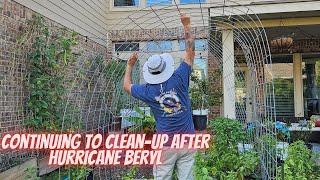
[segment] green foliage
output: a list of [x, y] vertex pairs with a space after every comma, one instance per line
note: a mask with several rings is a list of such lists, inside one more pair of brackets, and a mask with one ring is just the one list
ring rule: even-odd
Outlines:
[[312, 159], [312, 152], [306, 146], [303, 141], [297, 141], [289, 145], [288, 152], [288, 156], [285, 160], [283, 166], [278, 168], [277, 179], [294, 180], [304, 180], [319, 179], [320, 177], [319, 171], [319, 167], [317, 167], [315, 163]]
[[253, 151], [246, 151], [243, 153], [238, 152], [238, 143], [240, 143], [246, 138], [246, 134], [242, 127], [241, 123], [238, 121], [226, 118], [218, 118], [211, 121], [209, 125], [215, 135], [210, 147], [206, 153], [199, 153], [196, 155], [195, 172], [196, 179], [228, 179], [232, 180], [237, 179], [243, 179], [247, 176], [251, 175], [255, 170], [259, 162], [259, 157], [257, 153]]
[[156, 122], [154, 118], [154, 116], [146, 115], [145, 112], [138, 107], [135, 107], [134, 109], [139, 115], [139, 117], [129, 117], [129, 121], [130, 121], [136, 124], [136, 125], [129, 128], [129, 132], [132, 133], [140, 133], [142, 129], [142, 131], [147, 134], [153, 134], [156, 130]]
[[136, 178], [136, 175], [138, 171], [138, 167], [135, 166], [133, 167], [123, 176], [122, 175], [122, 180], [132, 180]]
[[210, 180], [214, 179], [210, 176], [212, 176], [209, 172], [210, 169], [211, 171], [212, 162], [208, 159], [206, 158], [210, 158], [210, 157], [208, 153], [201, 153], [197, 152], [195, 156], [195, 162], [194, 169], [195, 179], [198, 180]]
[[[242, 141], [243, 141], [246, 135], [242, 125], [239, 121], [231, 119], [220, 117], [209, 122], [209, 126], [213, 131], [215, 135], [214, 140], [216, 145], [222, 145], [221, 149], [222, 148], [230, 146], [229, 148], [232, 150], [237, 149], [237, 144]], [[216, 147], [219, 148], [221, 147]]]
[[37, 168], [35, 167], [30, 166], [32, 167], [28, 167], [25, 172], [24, 180], [38, 180], [41, 178], [37, 176]]
[[[190, 96], [191, 100], [191, 105], [193, 110], [206, 109], [210, 107], [210, 106], [219, 105], [222, 94], [221, 89], [218, 84], [220, 79], [219, 76], [221, 76], [219, 71], [217, 70], [209, 74], [208, 78], [203, 79], [199, 79], [193, 72], [191, 75], [191, 80], [194, 84], [191, 87], [189, 91]], [[214, 85], [212, 87], [212, 84], [216, 84]]]
[[62, 179], [79, 180], [85, 180], [86, 178], [89, 174], [91, 170], [92, 169], [82, 166], [80, 167], [76, 167], [62, 168], [51, 173], [43, 177], [44, 180], [51, 180]]
[[65, 94], [66, 96], [66, 87], [70, 82], [66, 81], [66, 76], [67, 70], [70, 64], [76, 60], [75, 56], [72, 52], [72, 48], [78, 43], [76, 39], [77, 34], [73, 32], [68, 32], [60, 28], [57, 32], [50, 31], [43, 17], [39, 16], [36, 16], [28, 23], [30, 31], [24, 33], [24, 36], [20, 37], [20, 43], [22, 44], [31, 39], [32, 44], [32, 48], [28, 55], [28, 86], [30, 93], [30, 97], [27, 103], [27, 107], [31, 114], [25, 122], [25, 125], [34, 129], [35, 130], [60, 130], [64, 124], [65, 125], [64, 129], [69, 129], [72, 125], [75, 130], [80, 127], [74, 124], [79, 124], [74, 122], [69, 122], [70, 118], [63, 119], [63, 116], [66, 105]]

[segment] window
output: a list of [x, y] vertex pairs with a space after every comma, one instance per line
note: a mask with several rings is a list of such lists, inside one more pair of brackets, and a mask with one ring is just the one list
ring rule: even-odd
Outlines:
[[[195, 42], [195, 50], [198, 51], [203, 51], [207, 50], [207, 40], [205, 39], [196, 39]], [[180, 51], [184, 51], [185, 49], [185, 40], [183, 40], [179, 41], [179, 43]]]
[[139, 43], [116, 43], [115, 46], [115, 50], [116, 52], [121, 51], [139, 51]]
[[172, 50], [172, 41], [151, 41], [153, 42], [148, 42], [147, 45], [147, 50], [150, 52], [155, 52], [170, 51]]
[[139, 0], [114, 0], [114, 7], [129, 6], [139, 6]]
[[180, 0], [180, 3], [183, 4], [195, 4], [200, 2], [203, 3], [207, 0]]
[[[294, 77], [293, 68], [293, 64], [291, 63], [274, 63], [273, 65], [272, 63], [273, 72], [272, 72], [274, 88], [275, 109], [277, 110], [277, 119], [284, 122], [291, 119], [295, 117], [294, 110], [294, 88], [293, 75]], [[272, 94], [268, 95], [267, 99], [273, 99]], [[271, 77], [266, 76], [267, 81], [271, 81]]]
[[195, 73], [196, 76], [200, 79], [205, 79], [203, 78], [207, 77], [207, 72], [208, 68], [207, 63], [207, 59], [201, 58], [195, 58], [194, 62], [193, 73]]
[[158, 5], [168, 5], [172, 4], [172, 0], [147, 0], [146, 2], [147, 6]]

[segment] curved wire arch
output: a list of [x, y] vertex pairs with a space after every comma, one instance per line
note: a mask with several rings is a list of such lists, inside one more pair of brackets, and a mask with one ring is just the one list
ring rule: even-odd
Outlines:
[[[216, 14], [218, 19], [211, 19], [212, 11], [208, 14], [203, 13], [204, 8], [211, 9], [211, 6], [223, 6], [226, 4], [216, 3], [201, 3], [201, 12], [194, 10], [182, 9], [193, 18], [201, 17], [202, 21], [193, 23], [191, 27], [202, 27], [204, 35], [201, 39], [207, 39], [208, 53], [214, 53], [215, 63], [222, 69], [223, 59], [221, 46], [222, 40], [217, 38], [221, 37], [221, 30], [210, 28], [211, 24], [224, 24], [234, 30], [234, 39], [239, 45], [245, 57], [246, 63], [253, 78], [251, 91], [256, 92], [254, 95], [254, 100], [263, 99], [263, 105], [260, 101], [251, 103], [265, 110], [256, 109], [260, 114], [258, 115], [254, 112], [250, 112], [245, 108], [240, 108], [240, 111], [253, 114], [257, 126], [256, 139], [258, 144], [258, 139], [262, 134], [266, 134], [264, 125], [265, 121], [274, 121], [276, 116], [274, 106], [273, 85], [272, 78], [270, 82], [259, 82], [260, 75], [258, 71], [261, 67], [265, 68], [272, 73], [272, 66], [265, 66], [265, 64], [272, 64], [271, 55], [267, 37], [261, 22], [256, 14], [254, 14], [249, 8], [235, 2], [232, 2], [239, 5], [242, 8], [232, 7], [232, 12], [225, 8], [223, 12], [232, 13], [236, 12], [245, 13], [245, 19], [243, 15], [225, 16], [225, 14]], [[170, 29], [179, 28], [180, 24], [179, 16], [174, 16], [178, 10], [173, 8], [175, 5], [167, 6], [153, 6], [144, 8], [129, 15], [125, 18], [121, 18], [118, 22], [111, 27], [107, 33], [108, 35], [107, 43], [112, 43], [113, 39], [112, 35], [113, 31], [132, 30], [146, 31], [149, 37], [145, 39], [132, 41], [139, 43], [146, 43], [139, 50], [139, 56], [142, 60], [155, 52], [149, 52], [147, 46], [147, 42], [156, 42], [158, 47], [161, 49], [157, 41], [162, 40], [179, 40], [180, 37], [174, 38], [170, 36], [166, 37], [155, 37], [150, 34], [152, 30], [159, 29], [165, 29], [171, 34]], [[79, 124], [82, 122], [86, 126], [85, 131], [100, 131], [100, 124], [110, 123], [108, 119], [114, 121], [113, 117], [116, 112], [112, 108], [118, 104], [120, 96], [120, 91], [115, 89], [112, 93], [107, 90], [113, 82], [107, 81], [104, 88], [99, 87], [99, 82], [103, 82], [107, 77], [102, 73], [105, 69], [93, 59], [88, 67], [84, 67], [84, 64], [79, 64], [78, 68], [86, 70], [85, 76], [90, 76], [92, 73], [88, 69], [93, 68], [93, 74], [96, 79], [92, 78], [89, 81], [85, 80], [80, 80], [80, 85], [89, 84], [93, 83], [93, 90], [85, 89], [82, 92], [84, 95], [80, 109], [85, 109], [85, 103], [88, 98], [89, 100], [87, 112], [92, 113], [98, 110], [98, 115], [94, 114], [94, 118], [98, 118], [98, 125], [91, 128], [87, 127], [90, 116], [81, 114]], [[268, 160], [275, 158], [264, 154], [271, 149], [260, 149], [261, 167], [262, 173], [266, 180], [275, 176], [276, 161], [273, 161], [271, 167], [269, 167]], [[98, 93], [99, 96], [113, 96], [110, 107], [107, 101], [103, 102], [104, 107], [99, 109], [98, 101], [94, 102], [94, 93]], [[140, 103], [128, 97], [128, 104], [125, 108], [132, 108]], [[240, 61], [235, 57], [235, 63], [236, 67], [240, 67]], [[274, 129], [267, 129], [274, 137], [276, 133]], [[71, 90], [68, 98], [68, 102], [72, 101], [72, 94]], [[111, 58], [122, 59], [117, 55], [112, 55]], [[229, 83], [229, 77], [224, 77], [225, 83]], [[204, 18], [208, 18], [208, 25], [204, 24]], [[110, 74], [118, 77], [117, 71], [115, 71]], [[263, 94], [259, 94], [260, 86], [262, 85]], [[271, 99], [266, 100], [265, 96], [271, 94]], [[234, 25], [235, 22], [240, 23], [240, 28]], [[67, 114], [67, 103], [64, 114], [64, 118]], [[130, 37], [123, 42], [131, 42]], [[228, 55], [232, 54], [231, 50], [227, 49]], [[106, 63], [114, 60], [108, 58]], [[210, 38], [211, 35], [215, 35], [212, 41]], [[109, 130], [101, 130], [104, 132], [109, 132]], [[268, 113], [268, 108], [273, 109]], [[140, 74], [136, 72], [136, 78]], [[248, 15], [248, 12], [252, 12], [253, 14]], [[241, 8], [248, 10], [244, 12]], [[101, 169], [99, 166], [99, 177]], [[155, 16], [146, 17], [153, 14]], [[209, 52], [211, 48], [214, 52]], [[119, 76], [118, 81], [122, 81]], [[176, 3], [177, 8], [181, 11]], [[169, 52], [175, 53], [173, 50]], [[61, 132], [65, 129], [61, 128]], [[69, 89], [75, 88], [75, 86]]]

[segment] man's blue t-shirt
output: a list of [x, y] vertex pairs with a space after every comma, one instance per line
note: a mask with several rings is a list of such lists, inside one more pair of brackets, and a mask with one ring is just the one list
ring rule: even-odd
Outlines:
[[157, 133], [176, 134], [178, 133], [183, 134], [187, 134], [194, 133], [194, 127], [192, 119], [192, 113], [190, 100], [188, 92], [189, 86], [189, 79], [191, 72], [191, 66], [184, 62], [183, 61], [170, 78], [166, 81], [160, 84], [152, 84], [132, 85], [131, 90], [132, 96], [138, 99], [143, 101], [149, 105], [155, 117], [156, 121], [156, 125]]

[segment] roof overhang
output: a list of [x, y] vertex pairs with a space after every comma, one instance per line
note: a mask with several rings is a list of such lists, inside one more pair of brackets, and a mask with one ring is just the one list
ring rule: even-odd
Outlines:
[[[220, 19], [217, 24], [217, 26], [224, 29], [241, 28], [250, 28], [254, 27], [257, 28], [262, 27], [266, 28], [270, 27], [287, 26], [320, 25], [320, 1], [304, 1], [294, 2], [272, 1], [272, 2], [260, 4], [234, 5], [223, 6], [215, 7], [210, 7], [210, 17]], [[231, 23], [231, 19], [237, 19]]]
[[238, 5], [230, 5], [222, 6], [210, 7], [210, 12], [215, 12], [210, 14], [211, 17], [220, 16], [225, 15], [223, 16], [244, 15], [254, 15], [254, 14], [258, 15], [258, 16], [263, 14], [267, 19], [267, 14], [290, 13], [314, 11], [320, 11], [320, 1], [306, 0], [293, 1], [293, 0], [289, 1], [277, 0], [275, 1], [265, 1], [258, 3], [254, 3]]

